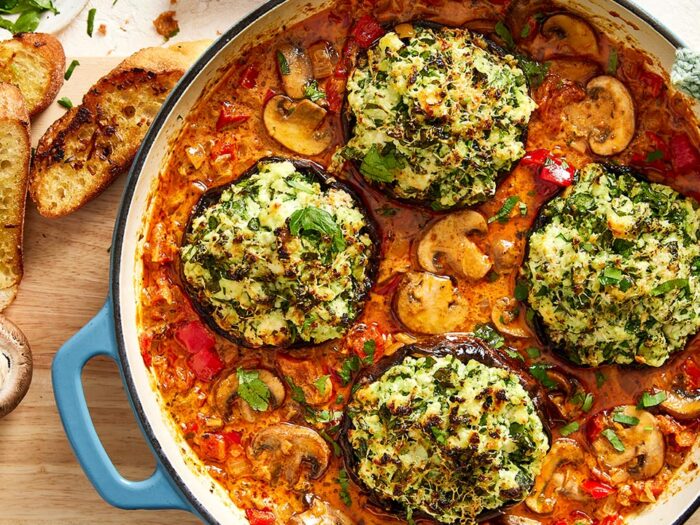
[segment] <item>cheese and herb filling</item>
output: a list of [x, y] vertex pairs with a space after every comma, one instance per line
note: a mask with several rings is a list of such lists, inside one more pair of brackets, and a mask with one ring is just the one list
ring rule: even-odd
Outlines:
[[533, 402], [515, 374], [505, 369], [490, 367], [472, 359], [465, 363], [453, 356], [409, 356], [373, 382], [360, 386], [355, 392], [347, 410], [352, 426], [348, 431], [348, 441], [354, 454], [356, 475], [367, 487], [381, 498], [401, 505], [410, 517], [416, 512], [424, 513], [443, 523], [474, 523], [479, 514], [525, 498], [530, 490], [548, 450], [548, 439]]
[[289, 161], [266, 161], [258, 164], [257, 172], [230, 185], [192, 221], [181, 248], [183, 274], [198, 303], [204, 306], [217, 326], [232, 338], [249, 346], [289, 345], [299, 342], [317, 343], [343, 336], [346, 328], [359, 314], [364, 296], [371, 285], [371, 265], [375, 250], [365, 214], [351, 194], [340, 187], [321, 185], [317, 176], [299, 170]]
[[494, 195], [499, 174], [510, 170], [514, 162], [524, 155], [522, 135], [536, 104], [529, 96], [526, 78], [513, 56], [500, 56], [489, 50], [483, 37], [465, 30], [415, 27], [415, 35], [404, 41], [394, 32], [387, 33], [370, 49], [349, 78], [347, 89], [348, 108], [355, 120], [351, 139], [340, 153], [345, 158], [356, 160], [365, 179], [380, 184], [395, 197], [425, 202], [436, 210], [467, 206], [484, 201]]
[[528, 295], [529, 304], [539, 315], [549, 338], [576, 363], [594, 366], [609, 363], [661, 366], [671, 354], [684, 348], [688, 339], [700, 329], [700, 247], [699, 243], [700, 213], [696, 202], [663, 185], [639, 181], [623, 169], [590, 164], [580, 172], [578, 182], [542, 209], [542, 223], [530, 236], [529, 253], [523, 267], [523, 275], [529, 288]]

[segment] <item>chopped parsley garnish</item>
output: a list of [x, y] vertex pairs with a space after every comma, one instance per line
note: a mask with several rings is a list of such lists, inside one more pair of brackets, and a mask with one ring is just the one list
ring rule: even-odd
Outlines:
[[503, 206], [498, 210], [496, 214], [488, 219], [489, 224], [497, 220], [501, 223], [506, 223], [509, 219], [511, 213], [515, 206], [519, 201], [519, 197], [515, 195], [507, 198], [504, 202]]
[[616, 410], [613, 414], [612, 420], [619, 423], [629, 426], [636, 426], [640, 422], [639, 418], [633, 416], [629, 416], [625, 414], [620, 411]]
[[402, 158], [397, 155], [394, 148], [387, 147], [381, 152], [377, 149], [376, 145], [372, 145], [364, 157], [360, 166], [361, 173], [369, 179], [375, 181], [388, 183], [394, 181], [394, 175], [393, 170], [404, 167], [404, 162]]
[[314, 102], [316, 102], [322, 99], [326, 98], [326, 94], [319, 86], [315, 79], [306, 86], [304, 96]]
[[540, 349], [536, 347], [529, 347], [525, 350], [530, 358], [533, 359], [540, 357], [541, 353]]
[[660, 391], [655, 394], [651, 394], [647, 392], [644, 392], [638, 404], [638, 408], [648, 408], [656, 406], [662, 403], [666, 400], [667, 396], [665, 392]]
[[292, 400], [305, 406], [306, 402], [305, 395], [303, 389], [297, 385], [295, 383], [291, 377], [285, 376], [286, 381], [290, 387], [291, 391], [291, 396]]
[[343, 502], [347, 506], [352, 506], [352, 500], [349, 491], [349, 480], [347, 472], [344, 468], [339, 471], [338, 481], [340, 488], [340, 497]]
[[565, 437], [570, 435], [579, 430], [580, 426], [578, 422], [574, 421], [562, 427], [561, 427], [560, 431], [561, 435]]
[[614, 449], [618, 452], [624, 452], [625, 450], [624, 444], [622, 442], [613, 429], [608, 428], [608, 429], [603, 430], [601, 434], [605, 437]]
[[67, 80], [66, 81], [70, 79], [75, 69], [81, 63], [77, 60], [72, 60], [64, 75], [64, 80]]
[[535, 364], [530, 366], [529, 370], [532, 376], [536, 378], [545, 388], [550, 389], [555, 389], [558, 385], [548, 374], [547, 370], [551, 367], [551, 365], [545, 364]]
[[333, 249], [339, 252], [346, 248], [346, 243], [342, 231], [329, 212], [315, 207], [306, 207], [292, 213], [289, 219], [289, 228], [292, 235], [297, 236], [305, 233], [316, 232], [329, 237], [332, 241]]
[[371, 364], [374, 362], [374, 358], [376, 351], [376, 342], [373, 340], [369, 340], [364, 342], [363, 349], [365, 356], [362, 360], [362, 364]]
[[526, 282], [522, 281], [517, 281], [514, 291], [514, 296], [516, 300], [521, 301], [526, 301], [528, 297], [529, 288]]
[[73, 108], [73, 104], [69, 97], [61, 97], [57, 102], [58, 104], [67, 109], [69, 109]]
[[318, 378], [314, 383], [314, 385], [321, 396], [323, 396], [326, 394], [328, 383], [330, 376], [328, 375], [323, 375]]
[[342, 455], [342, 451], [339, 445], [327, 432], [323, 430], [319, 430], [318, 432], [320, 436], [326, 440], [331, 446], [333, 450], [333, 452], [336, 457], [340, 457]]
[[359, 370], [361, 365], [360, 360], [358, 356], [353, 355], [353, 356], [345, 360], [342, 365], [341, 369], [338, 373], [341, 379], [343, 386], [347, 385], [351, 381], [353, 374]]
[[88, 36], [92, 37], [93, 35], [95, 18], [96, 14], [96, 8], [92, 8], [88, 11], [87, 26], [87, 32]]
[[530, 87], [534, 89], [540, 86], [543, 82], [549, 70], [550, 65], [548, 62], [542, 63], [531, 60], [523, 56], [519, 56], [518, 59], [519, 64], [528, 81]]
[[239, 367], [236, 372], [239, 385], [238, 388], [238, 395], [249, 404], [252, 409], [258, 411], [264, 411], [268, 409], [271, 392], [267, 385], [259, 378], [259, 373], [254, 370], [247, 371]]
[[657, 296], [662, 295], [672, 290], [686, 288], [690, 285], [688, 279], [672, 279], [665, 282], [654, 288], [649, 292], [651, 296]]
[[492, 347], [496, 349], [503, 347], [505, 343], [504, 337], [490, 324], [481, 324], [476, 326], [473, 335], [478, 338], [481, 339]]
[[446, 432], [438, 427], [432, 426], [431, 431], [437, 442], [442, 445], [445, 445], [447, 441], [447, 432]]
[[495, 31], [497, 35], [501, 38], [509, 49], [515, 48], [515, 43], [513, 39], [512, 35], [510, 31], [507, 27], [502, 21], [498, 21], [495, 27]]
[[596, 384], [598, 388], [602, 387], [606, 380], [606, 379], [605, 375], [601, 372], [596, 370], [595, 374]]
[[610, 75], [614, 75], [616, 73], [618, 66], [618, 54], [616, 48], [611, 48], [609, 53], [607, 71]]
[[505, 350], [509, 357], [520, 361], [524, 361], [524, 359], [522, 355], [516, 349], [510, 348], [506, 348]]
[[646, 157], [646, 162], [651, 163], [664, 158], [664, 154], [662, 150], [657, 149], [648, 153]]
[[278, 50], [276, 54], [277, 62], [279, 68], [280, 74], [285, 75], [290, 75], [290, 68], [286, 58], [282, 52]]

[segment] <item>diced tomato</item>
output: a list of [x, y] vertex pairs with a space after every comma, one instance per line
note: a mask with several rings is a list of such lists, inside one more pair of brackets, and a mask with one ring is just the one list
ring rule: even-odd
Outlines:
[[664, 79], [660, 75], [645, 70], [640, 73], [640, 79], [644, 86], [645, 86], [645, 90], [651, 97], [656, 98], [660, 95], [665, 85]]
[[692, 142], [687, 134], [683, 133], [674, 135], [670, 141], [670, 156], [672, 165], [675, 172], [679, 174], [683, 174], [693, 170], [700, 169], [700, 154]]
[[272, 89], [268, 89], [265, 94], [263, 101], [263, 105], [267, 104], [268, 101], [272, 98], [278, 94], [273, 90]]
[[379, 38], [385, 34], [385, 30], [381, 26], [371, 15], [363, 15], [356, 23], [350, 32], [361, 48], [368, 48]]
[[214, 349], [209, 349], [207, 350], [203, 350], [191, 356], [188, 360], [188, 365], [198, 379], [204, 381], [211, 381], [224, 368], [224, 364]]
[[139, 337], [139, 343], [141, 351], [141, 355], [145, 365], [149, 368], [151, 367], [152, 363], [151, 347], [152, 343], [152, 336], [143, 332]]
[[620, 515], [614, 514], [616, 515], [611, 515], [607, 516], [598, 522], [598, 525], [623, 525], [624, 522], [622, 517]]
[[404, 273], [398, 273], [393, 276], [380, 283], [378, 283], [374, 290], [375, 294], [386, 296], [392, 295], [397, 288], [404, 276]]
[[597, 414], [590, 419], [589, 419], [586, 425], [586, 434], [588, 439], [591, 443], [597, 439], [605, 428], [604, 414]]
[[257, 80], [259, 73], [258, 69], [254, 65], [249, 65], [242, 74], [240, 78], [240, 85], [247, 89], [251, 89], [257, 86]]
[[228, 446], [236, 446], [241, 444], [242, 433], [237, 431], [228, 431], [222, 433], [223, 438]]
[[352, 328], [346, 336], [346, 343], [349, 350], [363, 360], [367, 358], [367, 353], [365, 348], [368, 343], [374, 347], [373, 363], [375, 362], [383, 355], [385, 343], [385, 338], [384, 334], [377, 323], [372, 323], [368, 325], [361, 323]]
[[233, 104], [228, 102], [224, 102], [220, 111], [219, 117], [216, 124], [216, 130], [220, 131], [229, 125], [241, 123], [246, 121], [250, 118], [249, 115], [240, 114], [236, 114]]
[[564, 518], [561, 518], [556, 520], [551, 524], [554, 525], [569, 525], [569, 521], [568, 520]]
[[199, 425], [197, 421], [189, 421], [183, 425], [183, 432], [186, 436], [189, 434], [193, 434], [197, 432], [199, 428]]
[[609, 485], [599, 481], [590, 479], [583, 482], [582, 487], [585, 492], [595, 499], [601, 499], [606, 497], [616, 492], [616, 489]]
[[336, 113], [341, 110], [343, 103], [343, 95], [345, 88], [346, 80], [335, 77], [329, 77], [326, 81], [325, 85], [326, 99], [329, 111]]
[[226, 458], [226, 442], [223, 435], [216, 433], [206, 433], [199, 437], [197, 441], [204, 456], [211, 460], [218, 462], [223, 462]]
[[204, 350], [213, 350], [215, 346], [215, 338], [205, 327], [201, 321], [191, 321], [177, 328], [175, 335], [175, 339], [190, 353], [195, 354]]
[[690, 384], [692, 388], [696, 389], [700, 387], [700, 368], [692, 357], [688, 357], [682, 365], [682, 369], [684, 373], [688, 378]]
[[539, 177], [543, 180], [549, 182], [561, 187], [565, 187], [572, 184], [576, 173], [576, 169], [564, 160], [557, 157], [545, 149], [538, 149], [527, 153], [521, 160], [520, 163], [525, 166], [533, 166], [539, 168]]
[[245, 510], [246, 517], [251, 525], [275, 525], [275, 516], [271, 511], [267, 510], [249, 509]]
[[235, 141], [232, 135], [228, 134], [223, 137], [217, 140], [213, 146], [210, 152], [210, 156], [213, 161], [220, 157], [225, 155], [229, 155], [233, 158], [235, 158], [236, 152], [236, 148]]

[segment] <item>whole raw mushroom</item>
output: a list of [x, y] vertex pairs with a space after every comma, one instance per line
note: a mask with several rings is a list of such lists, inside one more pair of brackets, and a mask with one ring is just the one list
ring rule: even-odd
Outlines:
[[15, 409], [27, 393], [32, 377], [32, 356], [28, 341], [22, 332], [4, 316], [0, 315], [0, 418], [4, 417]]

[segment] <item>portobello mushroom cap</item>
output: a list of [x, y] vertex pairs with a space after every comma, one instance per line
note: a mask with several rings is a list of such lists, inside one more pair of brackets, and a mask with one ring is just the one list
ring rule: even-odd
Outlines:
[[[362, 371], [354, 384], [342, 422], [339, 440], [347, 472], [352, 480], [367, 494], [369, 503], [384, 511], [403, 518], [408, 510], [405, 504], [369, 487], [359, 472], [361, 458], [351, 442], [351, 432], [356, 431], [354, 422], [360, 409], [354, 405], [362, 391], [384, 378], [386, 373], [397, 366], [405, 364], [407, 359], [431, 358], [436, 360], [454, 358], [465, 365], [473, 361], [485, 366], [476, 369], [490, 371], [494, 369], [505, 370], [514, 377], [532, 411], [528, 412], [533, 419], [541, 422], [540, 443], [531, 444], [530, 452], [536, 457], [530, 465], [536, 470], [542, 461], [551, 441], [549, 422], [553, 410], [542, 387], [523, 367], [521, 363], [493, 349], [481, 340], [466, 334], [451, 334], [443, 336], [428, 338], [419, 343], [403, 347], [395, 353], [382, 359], [373, 366]], [[441, 439], [447, 439], [458, 434], [448, 431], [441, 435], [439, 424], [441, 418], [436, 414], [428, 427], [419, 427], [420, 423], [407, 420], [402, 422], [400, 435], [408, 435], [411, 428], [426, 431], [422, 436], [429, 440], [431, 431], [439, 444]], [[450, 466], [451, 472], [457, 473], [461, 470], [466, 475], [472, 473], [474, 465], [470, 465], [471, 454], [464, 449], [454, 448], [450, 449], [444, 444], [446, 457], [455, 464]], [[513, 491], [512, 497], [497, 508], [487, 508], [476, 516], [464, 517], [481, 521], [500, 515], [505, 508], [525, 499], [531, 487], [521, 487], [522, 490]], [[380, 410], [385, 410], [387, 415], [401, 418], [410, 414], [404, 405], [393, 404], [390, 408], [387, 404]], [[413, 518], [448, 523], [434, 514], [413, 506], [412, 511]], [[488, 408], [493, 403], [500, 403], [514, 393], [504, 391], [493, 393], [493, 398], [478, 398]], [[388, 452], [383, 461], [393, 468], [401, 461]], [[443, 510], [449, 505], [443, 494], [436, 494], [432, 501], [439, 501]], [[449, 420], [459, 421], [460, 416], [454, 411], [450, 411]], [[392, 400], [397, 400], [402, 395], [395, 391]], [[412, 469], [422, 472], [421, 466], [411, 465]], [[407, 485], [403, 481], [402, 494], [406, 493]], [[538, 472], [532, 472], [532, 484]], [[471, 485], [465, 482], [459, 485], [464, 488]], [[460, 404], [470, 401], [459, 399]], [[533, 435], [539, 433], [533, 429]], [[375, 434], [369, 437], [377, 439]]]
[[[544, 344], [579, 366], [598, 366], [604, 364], [661, 366], [674, 353], [683, 349], [690, 338], [700, 330], [700, 279], [690, 271], [694, 260], [700, 260], [700, 227], [700, 211], [695, 201], [664, 185], [647, 182], [642, 175], [627, 166], [593, 163], [579, 171], [577, 182], [543, 206], [529, 233], [525, 257], [519, 276], [529, 287], [526, 303], [534, 312], [533, 329]], [[545, 262], [546, 246], [543, 242], [542, 233], [551, 227], [550, 238], [560, 225], [558, 218], [572, 213], [576, 226], [575, 240], [565, 240], [572, 232], [560, 232], [556, 235], [556, 266], [550, 256]], [[601, 181], [612, 186], [614, 206], [629, 206], [628, 214], [614, 212], [609, 203], [602, 206], [586, 188]], [[567, 273], [557, 266], [585, 256], [595, 262], [597, 268], [594, 272], [591, 263], [577, 263], [577, 283], [557, 277]], [[594, 242], [580, 235], [581, 221], [593, 221], [598, 229]], [[629, 277], [624, 269], [633, 269], [637, 261], [650, 261], [649, 274], [642, 272], [640, 277]], [[594, 306], [586, 301], [588, 287], [608, 297]], [[675, 317], [681, 308], [690, 308], [693, 315], [679, 321]], [[558, 306], [555, 313], [546, 303], [549, 295], [556, 296]], [[680, 261], [675, 271], [663, 258], [674, 252], [672, 259]], [[634, 326], [641, 321], [639, 311], [648, 314], [644, 330]], [[535, 237], [539, 245], [536, 257], [532, 249]], [[569, 246], [573, 247], [574, 254], [568, 254]]]
[[[197, 312], [214, 331], [237, 344], [252, 348], [272, 348], [307, 346], [340, 337], [360, 314], [377, 274], [380, 242], [376, 226], [363, 201], [351, 187], [332, 178], [312, 161], [267, 157], [261, 159], [235, 181], [206, 191], [193, 209], [180, 248], [179, 271], [185, 290]], [[288, 193], [292, 197], [282, 203], [265, 196], [270, 202], [258, 204], [262, 185], [275, 186], [275, 194]], [[222, 216], [232, 224], [217, 231]], [[269, 173], [271, 169], [283, 170], [279, 174]]]
[[[493, 196], [497, 184], [523, 155], [529, 119], [536, 106], [528, 94], [528, 81], [515, 59], [496, 44], [482, 35], [465, 29], [456, 29], [425, 21], [411, 23], [412, 31], [408, 30], [408, 24], [400, 24], [359, 55], [355, 68], [350, 75], [343, 109], [341, 115], [346, 145], [340, 152], [343, 157], [351, 160], [352, 169], [362, 178], [396, 200], [438, 211], [463, 208], [485, 201]], [[484, 98], [492, 98], [491, 110], [463, 107], [471, 98], [446, 100], [460, 91], [460, 85], [466, 90], [480, 89]], [[390, 67], [385, 80], [378, 81], [372, 73], [385, 49], [390, 49]], [[474, 55], [455, 57], [456, 48], [468, 49], [491, 66], [486, 72], [473, 65]], [[498, 122], [503, 141], [496, 145], [487, 144], [487, 138], [494, 122]], [[417, 70], [434, 67], [439, 76], [407, 76], [406, 68]], [[446, 48], [435, 51], [436, 44], [425, 44], [427, 32], [438, 42], [445, 42]], [[395, 107], [400, 101], [407, 108], [400, 118]], [[403, 58], [395, 51], [400, 48], [413, 50]], [[447, 93], [442, 87], [450, 81], [456, 86]], [[460, 114], [469, 114], [469, 123], [459, 122]], [[476, 150], [469, 144], [481, 141], [480, 149]], [[432, 53], [429, 60], [423, 58], [426, 51]]]

